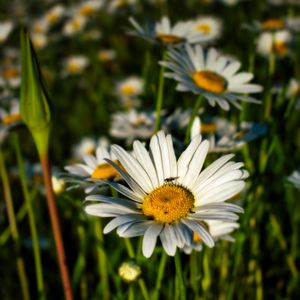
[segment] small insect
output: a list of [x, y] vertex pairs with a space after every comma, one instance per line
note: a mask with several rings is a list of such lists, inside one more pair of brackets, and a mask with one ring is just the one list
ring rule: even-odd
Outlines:
[[173, 177], [165, 178], [164, 181], [167, 182], [171, 182], [179, 178], [179, 176], [175, 177]]

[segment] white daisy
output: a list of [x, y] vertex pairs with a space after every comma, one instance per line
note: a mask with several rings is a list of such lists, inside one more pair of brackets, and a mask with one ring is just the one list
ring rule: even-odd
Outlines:
[[63, 28], [63, 33], [68, 36], [71, 36], [81, 31], [84, 27], [87, 21], [87, 18], [79, 15], [80, 16], [76, 15], [74, 16], [66, 22]]
[[61, 194], [65, 189], [65, 181], [61, 178], [58, 177], [54, 175], [52, 175], [51, 179], [54, 193], [57, 195]]
[[201, 42], [206, 41], [207, 35], [202, 32], [204, 31], [194, 30], [194, 22], [190, 20], [191, 21], [184, 21], [178, 22], [172, 26], [170, 21], [168, 17], [163, 16], [161, 20], [153, 25], [148, 24], [146, 28], [142, 28], [137, 22], [134, 18], [130, 17], [129, 20], [133, 26], [135, 30], [130, 33], [141, 37], [153, 42], [157, 42], [169, 45], [176, 45], [184, 43], [197, 43]]
[[260, 85], [248, 83], [253, 78], [253, 74], [245, 72], [237, 73], [241, 66], [240, 62], [230, 60], [226, 57], [219, 54], [215, 48], [209, 48], [207, 52], [199, 45], [194, 46], [188, 45], [180, 49], [170, 48], [167, 53], [167, 60], [159, 63], [172, 71], [165, 73], [165, 76], [174, 79], [178, 82], [176, 89], [183, 92], [190, 91], [196, 94], [202, 94], [208, 101], [210, 105], [215, 106], [216, 103], [226, 110], [230, 108], [229, 102], [240, 109], [239, 100], [249, 102], [260, 103], [256, 99], [242, 94], [248, 93], [257, 93], [263, 91]]
[[150, 138], [152, 136], [154, 129], [155, 114], [152, 112], [149, 113], [145, 112], [138, 112], [134, 109], [130, 109], [129, 111], [123, 112], [118, 112], [112, 115], [112, 122], [111, 126], [110, 131], [111, 136], [122, 139], [125, 139], [127, 144], [131, 144], [133, 140], [137, 138], [146, 139]]
[[5, 42], [5, 41], [9, 35], [13, 28], [13, 23], [10, 21], [6, 21], [4, 22], [0, 22], [0, 44], [4, 42]]
[[90, 1], [85, 1], [79, 4], [79, 5], [76, 9], [76, 13], [81, 16], [86, 17], [88, 17], [92, 15], [102, 8], [104, 4], [104, 1], [102, 0], [88, 0]]
[[89, 204], [85, 207], [85, 211], [89, 214], [101, 217], [114, 217], [104, 228], [104, 234], [116, 228], [119, 236], [124, 237], [144, 236], [142, 248], [144, 256], [149, 258], [152, 254], [159, 236], [164, 249], [168, 255], [174, 256], [177, 248], [191, 245], [194, 232], [196, 232], [207, 246], [214, 247], [214, 240], [206, 224], [208, 220], [237, 221], [238, 217], [235, 213], [240, 213], [244, 210], [237, 205], [224, 202], [243, 190], [245, 184], [244, 179], [248, 177], [248, 172], [242, 169], [243, 164], [229, 161], [234, 155], [227, 155], [222, 157], [203, 170], [202, 170], [209, 147], [209, 141], [202, 141], [200, 136], [195, 137], [177, 161], [174, 151], [171, 134], [166, 137], [162, 130], [151, 138], [149, 152], [141, 142], [137, 141], [133, 142], [133, 156], [117, 145], [112, 145], [112, 151], [123, 166], [124, 171], [111, 161], [107, 160], [120, 174], [129, 187], [118, 183], [106, 182], [111, 186], [129, 199], [118, 198], [101, 195], [91, 195], [86, 198], [87, 201], [97, 201], [101, 203]]
[[89, 64], [89, 61], [87, 57], [83, 55], [74, 55], [66, 58], [63, 63], [64, 65], [63, 71], [63, 75], [69, 75], [78, 74], [82, 72]]
[[21, 80], [21, 65], [18, 63], [8, 63], [10, 64], [5, 64], [1, 66], [0, 67], [0, 87], [6, 88], [4, 87], [13, 88], [17, 88], [20, 86]]
[[210, 142], [210, 147], [209, 152], [215, 153], [235, 151], [241, 149], [243, 145], [248, 142], [252, 141], [258, 138], [267, 133], [267, 125], [258, 123], [250, 122], [241, 122], [238, 126], [230, 122], [224, 118], [215, 117], [207, 122], [201, 122], [200, 118], [196, 117], [193, 123], [191, 130], [191, 139], [199, 134], [205, 136]]
[[[89, 193], [95, 189], [98, 185], [100, 180], [111, 180], [120, 177], [118, 173], [111, 165], [106, 162], [106, 159], [114, 160], [113, 161], [120, 166], [120, 165], [115, 158], [114, 154], [110, 153], [105, 146], [99, 145], [96, 149], [95, 155], [89, 154], [84, 154], [82, 157], [84, 163], [78, 163], [71, 165], [66, 166], [65, 170], [69, 172], [71, 176], [66, 178], [66, 182], [76, 183], [72, 188], [84, 187], [86, 193]], [[90, 178], [89, 182], [85, 181]]]
[[300, 169], [296, 171], [295, 171], [289, 176], [287, 178], [288, 181], [293, 184], [296, 188], [300, 189]]
[[193, 26], [192, 25], [193, 30], [198, 31], [200, 31], [203, 35], [203, 42], [208, 42], [218, 39], [222, 32], [222, 26], [221, 22], [218, 18], [210, 16], [206, 16], [208, 17], [200, 17], [195, 20]]
[[99, 61], [104, 62], [108, 62], [112, 61], [116, 59], [117, 55], [116, 51], [113, 49], [102, 49], [98, 51], [97, 56], [99, 60]]
[[43, 33], [32, 33], [31, 36], [31, 40], [35, 49], [41, 49], [45, 47], [48, 43], [48, 38], [47, 34]]
[[116, 90], [118, 95], [122, 98], [128, 98], [135, 97], [139, 95], [143, 92], [144, 81], [142, 78], [135, 76], [131, 76], [117, 83]]
[[[215, 241], [222, 240], [232, 241], [233, 242], [234, 240], [230, 235], [235, 229], [239, 228], [239, 224], [236, 222], [225, 222], [221, 221], [209, 220], [210, 221], [206, 221], [207, 226], [212, 237], [213, 237]], [[190, 254], [193, 250], [197, 251], [201, 251], [203, 248], [203, 243], [201, 239], [197, 233], [194, 233], [193, 240], [190, 246], [186, 246], [182, 249], [186, 254]]]
[[262, 55], [265, 56], [271, 56], [269, 55], [274, 54], [278, 57], [282, 57], [288, 55], [290, 52], [290, 45], [292, 41], [292, 36], [290, 32], [285, 30], [281, 31], [278, 31], [274, 33], [266, 32], [260, 34], [257, 40], [257, 52]]

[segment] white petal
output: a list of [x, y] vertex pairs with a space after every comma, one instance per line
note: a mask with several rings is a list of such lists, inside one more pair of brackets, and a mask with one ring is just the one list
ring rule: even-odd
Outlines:
[[143, 240], [143, 246], [142, 244], [143, 255], [148, 258], [152, 255], [154, 249], [156, 244], [157, 238], [161, 232], [163, 225], [158, 223], [153, 223], [153, 224], [149, 226], [149, 227], [146, 231]]

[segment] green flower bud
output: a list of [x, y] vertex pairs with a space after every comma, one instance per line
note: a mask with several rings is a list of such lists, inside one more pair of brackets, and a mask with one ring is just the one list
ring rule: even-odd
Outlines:
[[39, 67], [37, 58], [30, 40], [29, 33], [22, 29], [21, 34], [21, 94], [20, 111], [22, 119], [29, 129], [33, 137], [40, 155], [44, 155], [48, 151], [48, 147], [50, 131], [50, 126], [51, 116], [49, 99], [46, 92]]
[[120, 266], [118, 271], [120, 276], [125, 282], [129, 283], [133, 282], [137, 280], [141, 274], [141, 269], [138, 264], [134, 261], [130, 260], [125, 262]]

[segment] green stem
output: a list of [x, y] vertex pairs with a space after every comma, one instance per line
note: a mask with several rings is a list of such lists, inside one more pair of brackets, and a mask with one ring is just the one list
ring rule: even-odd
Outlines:
[[130, 285], [129, 287], [129, 291], [128, 300], [134, 300], [134, 290], [133, 285]]
[[193, 250], [190, 256], [190, 285], [194, 291], [195, 299], [198, 299], [199, 297], [199, 286], [197, 280], [198, 275], [197, 268], [198, 264], [197, 259], [197, 252]]
[[14, 135], [14, 142], [16, 155], [22, 189], [23, 194], [25, 202], [27, 209], [32, 240], [34, 257], [36, 274], [38, 294], [40, 299], [45, 299], [45, 295], [43, 274], [40, 251], [36, 223], [34, 214], [30, 199], [30, 197], [27, 185], [26, 175], [24, 163], [21, 152], [19, 140], [17, 135]]
[[4, 157], [3, 153], [1, 148], [0, 150], [0, 169], [3, 187], [8, 216], [9, 225], [11, 229], [11, 232], [16, 252], [16, 259], [18, 274], [21, 286], [22, 295], [24, 300], [29, 300], [30, 298], [28, 284], [26, 275], [24, 262], [23, 258], [21, 254], [20, 243], [20, 238], [15, 217], [13, 201], [7, 171], [5, 166]]
[[[164, 79], [164, 75], [165, 67], [163, 66], [161, 66], [160, 70], [159, 79], [157, 96], [156, 103], [156, 114], [154, 130], [155, 133], [159, 130], [160, 126], [160, 118], [163, 101], [163, 95]], [[163, 54], [163, 59], [165, 56], [165, 54]]]
[[180, 298], [182, 300], [186, 299], [186, 294], [184, 281], [182, 276], [183, 276], [182, 268], [181, 265], [180, 254], [178, 251], [175, 256], [175, 262], [176, 274], [176, 278], [178, 283]]
[[162, 280], [164, 273], [166, 264], [168, 257], [168, 256], [164, 250], [162, 253], [162, 254], [158, 270], [158, 273], [156, 282], [153, 296], [153, 300], [155, 300], [159, 299], [159, 295], [162, 282]]
[[193, 122], [196, 116], [201, 105], [203, 99], [203, 95], [201, 94], [200, 94], [197, 99], [194, 107], [192, 113], [190, 120], [185, 133], [185, 138], [184, 143], [187, 145], [190, 139], [190, 133]]
[[97, 248], [98, 264], [99, 274], [102, 281], [102, 283], [103, 299], [106, 300], [110, 299], [110, 293], [108, 275], [107, 270], [107, 266], [106, 261], [107, 263], [107, 257], [105, 252], [103, 248], [104, 239], [103, 238], [102, 227], [101, 220], [95, 218], [94, 223], [94, 229], [95, 235], [97, 242]]
[[126, 246], [127, 252], [130, 258], [133, 259], [135, 258], [135, 255], [132, 244], [131, 245], [130, 239], [126, 238], [124, 238], [125, 246]]

